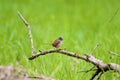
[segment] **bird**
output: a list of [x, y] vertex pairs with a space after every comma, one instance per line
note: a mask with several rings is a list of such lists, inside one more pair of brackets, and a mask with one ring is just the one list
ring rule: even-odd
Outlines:
[[53, 47], [58, 48], [62, 45], [63, 38], [62, 37], [58, 37], [52, 44]]

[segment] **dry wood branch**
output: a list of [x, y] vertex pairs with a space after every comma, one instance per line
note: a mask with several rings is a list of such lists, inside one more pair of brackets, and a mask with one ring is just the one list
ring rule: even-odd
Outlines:
[[21, 19], [28, 29], [28, 32], [30, 40], [31, 45], [32, 55], [34, 55], [34, 46], [33, 42], [32, 35], [31, 31], [30, 26], [26, 20], [25, 19], [19, 11], [18, 14]]
[[81, 59], [92, 64], [96, 67], [97, 67], [97, 70], [90, 79], [91, 80], [92, 80], [97, 76], [99, 77], [96, 79], [100, 79], [101, 75], [105, 72], [111, 70], [116, 71], [120, 71], [120, 65], [113, 63], [104, 63], [103, 61], [96, 58], [92, 55], [98, 46], [98, 43], [97, 45], [91, 53], [91, 55], [85, 55], [75, 54], [77, 53], [67, 51], [63, 49], [54, 49], [50, 50], [40, 51], [36, 54], [34, 54], [34, 47], [33, 42], [32, 35], [31, 31], [30, 26], [20, 13], [18, 12], [19, 17], [21, 18], [24, 23], [28, 28], [31, 45], [32, 51], [32, 56], [28, 58], [30, 59], [28, 60], [32, 60], [42, 55], [44, 55], [52, 53], [57, 53], [66, 55], [72, 57], [79, 59]]
[[32, 56], [28, 59], [31, 60], [36, 59], [34, 58], [41, 56], [39, 55], [44, 55], [52, 53], [57, 53], [62, 54], [76, 58], [84, 60], [91, 63], [97, 67], [97, 68], [105, 71], [108, 70], [112, 70], [119, 71], [120, 69], [120, 65], [112, 63], [107, 63], [109, 64], [104, 63], [103, 61], [98, 59], [91, 55], [83, 55], [85, 56], [81, 55], [71, 52], [61, 49], [56, 49], [54, 50], [48, 50], [39, 52], [33, 56]]
[[107, 64], [103, 62], [103, 61], [98, 59], [91, 55], [83, 55], [85, 56], [81, 55], [71, 52], [67, 51], [63, 49], [54, 49], [56, 50], [51, 50], [41, 51], [36, 54], [35, 55], [30, 57], [29, 60], [31, 60], [36, 59], [34, 58], [41, 56], [39, 55], [44, 55], [53, 53], [57, 53], [58, 55], [58, 53], [73, 57], [79, 59], [86, 60], [84, 61], [92, 63], [95, 67], [96, 65], [97, 69], [96, 73], [92, 76], [90, 80], [92, 80], [97, 76], [98, 76], [98, 80], [101, 76], [99, 76], [99, 73], [104, 72], [111, 70], [116, 71], [120, 71], [120, 65], [113, 63], [109, 63]]
[[66, 55], [80, 59], [87, 60], [86, 58], [88, 58], [86, 56], [82, 56], [75, 53], [66, 51], [67, 50], [58, 49], [55, 49], [51, 50], [41, 51], [36, 54], [35, 55], [30, 57], [29, 60], [32, 60], [37, 57], [41, 55], [44, 55], [52, 53], [58, 53]]

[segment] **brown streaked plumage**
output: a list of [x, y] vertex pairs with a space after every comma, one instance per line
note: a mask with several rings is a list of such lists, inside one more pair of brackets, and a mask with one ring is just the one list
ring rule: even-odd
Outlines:
[[62, 45], [62, 39], [63, 41], [62, 37], [60, 37], [56, 39], [52, 44], [53, 47], [58, 48]]

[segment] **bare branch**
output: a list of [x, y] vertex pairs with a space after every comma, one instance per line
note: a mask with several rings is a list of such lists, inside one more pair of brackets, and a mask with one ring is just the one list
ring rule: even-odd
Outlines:
[[120, 54], [114, 53], [116, 52], [109, 51], [110, 54], [120, 57]]
[[37, 57], [41, 55], [44, 55], [52, 53], [58, 53], [63, 54], [69, 56], [76, 57], [74, 58], [79, 58], [85, 60], [86, 60], [86, 57], [84, 56], [82, 56], [72, 52], [69, 52], [63, 49], [64, 50], [60, 49], [54, 49], [56, 50], [52, 49], [54, 50], [49, 50], [41, 51], [36, 54], [35, 55], [30, 57], [29, 60], [32, 60]]
[[34, 55], [34, 46], [33, 42], [32, 35], [31, 31], [30, 26], [26, 20], [25, 19], [19, 11], [18, 14], [21, 19], [28, 29], [28, 32], [30, 40], [32, 52], [32, 55]]
[[[50, 50], [40, 51], [36, 54], [34, 54], [34, 47], [33, 42], [32, 35], [31, 31], [30, 26], [28, 23], [21, 14], [22, 13], [18, 12], [19, 17], [22, 19], [23, 23], [27, 26], [28, 30], [28, 32], [30, 39], [31, 46], [32, 52], [32, 56], [28, 58], [30, 59], [28, 60], [32, 60], [40, 56], [40, 55], [44, 55], [52, 53], [62, 54], [72, 57], [79, 59], [81, 59], [92, 64], [96, 67], [97, 67], [97, 71], [94, 73], [90, 79], [91, 80], [92, 80], [97, 76], [99, 77], [96, 79], [100, 79], [101, 75], [105, 72], [110, 70], [117, 71], [119, 72], [120, 70], [120, 65], [113, 63], [107, 63], [107, 64], [103, 62], [103, 61], [98, 59], [93, 56], [93, 54], [99, 45], [100, 44], [97, 44], [91, 53], [91, 55], [86, 55], [88, 54], [84, 55], [76, 54], [77, 53], [67, 51], [64, 49], [54, 49]], [[92, 71], [94, 67], [93, 67], [89, 70], [85, 72], [87, 72]], [[42, 78], [40, 77], [30, 77], [33, 78]]]
[[[54, 49], [56, 50], [51, 50], [41, 51], [36, 54], [35, 55], [30, 57], [29, 60], [31, 60], [36, 59], [34, 58], [41, 56], [39, 55], [44, 55], [52, 53], [58, 53], [73, 57], [79, 59], [86, 60], [84, 61], [92, 63], [96, 68], [97, 66], [97, 70], [90, 79], [91, 80], [92, 80], [97, 76], [99, 77], [96, 79], [100, 79], [100, 78], [104, 71], [105, 72], [110, 70], [117, 71], [119, 72], [120, 70], [120, 65], [113, 63], [109, 63], [107, 64], [105, 63], [101, 60], [97, 59], [93, 56], [91, 55], [87, 55], [83, 56], [72, 52], [69, 52], [63, 49], [64, 50], [60, 49]], [[93, 71], [94, 69], [93, 68], [95, 67], [93, 67], [89, 70], [85, 72]]]
[[92, 51], [91, 54], [92, 56], [93, 54], [97, 48], [98, 48], [99, 44], [96, 44], [96, 45]]
[[109, 68], [114, 71], [117, 72], [115, 71], [120, 72], [120, 65], [113, 63], [108, 63]]
[[[57, 53], [62, 54], [73, 57], [79, 59], [85, 60], [86, 62], [90, 62], [91, 63], [98, 68], [102, 70], [106, 70], [105, 71], [109, 70], [113, 70], [120, 71], [120, 65], [115, 64], [111, 63], [105, 64], [107, 63], [105, 63], [101, 60], [95, 58], [94, 56], [90, 55], [84, 55], [84, 56], [71, 52], [69, 52], [65, 50], [60, 49], [57, 49], [53, 50], [48, 50], [39, 52], [33, 56], [32, 56], [28, 59], [31, 60], [36, 59], [34, 58], [41, 56], [39, 55], [44, 55], [52, 53]], [[116, 66], [117, 66], [117, 67], [116, 68]]]

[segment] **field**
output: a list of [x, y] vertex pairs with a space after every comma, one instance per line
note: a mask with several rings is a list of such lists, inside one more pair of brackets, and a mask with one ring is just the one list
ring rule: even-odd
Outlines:
[[[0, 55], [0, 65], [11, 65], [12, 63], [16, 68], [18, 64], [22, 66], [26, 69], [28, 70], [30, 76], [31, 75], [41, 74], [45, 76], [54, 78], [56, 80], [87, 80], [91, 77], [94, 72], [84, 73], [85, 72], [79, 73], [77, 71], [86, 70], [93, 66], [92, 65], [84, 61], [75, 59], [67, 56], [55, 53], [56, 54], [51, 54], [43, 56], [41, 56], [32, 61], [27, 60], [31, 54], [31, 49], [30, 42], [28, 34], [28, 31], [26, 27], [18, 16], [18, 11], [20, 11], [25, 18], [29, 23], [31, 27], [33, 38], [36, 53], [40, 50], [42, 51], [43, 50], [54, 49], [53, 47], [49, 45], [51, 43], [57, 38], [61, 36], [64, 39], [61, 48], [65, 48], [69, 51], [70, 51], [81, 54], [81, 55], [88, 54], [92, 51], [96, 44], [99, 43], [99, 47], [95, 52], [94, 54], [97, 58], [102, 60], [107, 63], [112, 62], [119, 64], [120, 64], [120, 57], [117, 57], [108, 53], [109, 50], [114, 51], [112, 52], [120, 53], [120, 10], [118, 9], [120, 6], [120, 0], [0, 0]], [[103, 76], [102, 74], [101, 80], [118, 80], [120, 79], [120, 75], [116, 76], [117, 74], [112, 71], [108, 72], [106, 72]], [[48, 45], [45, 44], [48, 43]]]

